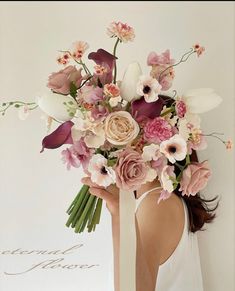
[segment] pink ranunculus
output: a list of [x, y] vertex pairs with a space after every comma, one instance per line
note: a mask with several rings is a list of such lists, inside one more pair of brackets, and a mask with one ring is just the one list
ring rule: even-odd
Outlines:
[[145, 180], [147, 173], [147, 167], [141, 155], [136, 151], [130, 148], [127, 148], [124, 150], [119, 154], [117, 164], [115, 168], [116, 178], [116, 183], [119, 188], [126, 190], [134, 190], [138, 189]]
[[75, 66], [69, 66], [64, 69], [59, 71], [60, 72], [53, 73], [49, 76], [49, 80], [47, 86], [55, 92], [58, 93], [62, 94], [67, 95], [70, 93], [70, 86], [72, 82], [78, 87], [80, 86], [83, 78], [81, 74], [81, 69], [77, 70]]
[[144, 128], [144, 137], [146, 141], [151, 142], [158, 144], [159, 144], [163, 141], [169, 139], [173, 134], [172, 127], [168, 121], [161, 117], [156, 117], [156, 118], [147, 122]]
[[182, 100], [177, 100], [176, 103], [175, 107], [176, 111], [177, 114], [179, 118], [183, 118], [185, 115], [187, 111], [187, 107], [184, 101]]
[[208, 180], [211, 175], [211, 171], [209, 168], [208, 161], [205, 161], [200, 163], [194, 162], [188, 165], [186, 169], [183, 172], [183, 174], [180, 183], [180, 187], [179, 191], [182, 191], [182, 195], [188, 195], [186, 196], [192, 195], [196, 195], [198, 192], [206, 187]]

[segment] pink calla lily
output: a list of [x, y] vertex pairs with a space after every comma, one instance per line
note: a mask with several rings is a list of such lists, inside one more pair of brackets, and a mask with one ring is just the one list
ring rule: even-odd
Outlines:
[[42, 141], [42, 148], [40, 152], [44, 152], [44, 148], [50, 149], [54, 149], [59, 147], [64, 144], [73, 144], [73, 141], [71, 135], [71, 129], [74, 124], [72, 121], [67, 121], [62, 124], [54, 131], [50, 134], [45, 137], [44, 138]]

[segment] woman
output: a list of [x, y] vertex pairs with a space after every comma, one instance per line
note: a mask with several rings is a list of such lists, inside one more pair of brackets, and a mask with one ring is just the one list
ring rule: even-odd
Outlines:
[[[199, 253], [198, 249], [196, 232], [202, 230], [203, 224], [212, 222], [215, 217], [214, 211], [218, 206], [218, 201], [214, 208], [209, 208], [207, 203], [215, 201], [217, 197], [210, 200], [202, 199], [199, 193], [194, 196], [182, 196], [178, 189], [166, 200], [157, 203], [161, 190], [159, 181], [157, 179], [152, 182], [147, 183], [141, 186], [136, 194], [137, 201], [136, 222], [137, 243], [136, 264], [136, 285], [137, 291], [203, 291]], [[90, 193], [105, 200], [108, 210], [111, 212], [114, 255], [114, 273], [115, 291], [121, 291], [119, 285], [119, 191], [115, 186], [111, 186], [106, 189], [100, 187], [95, 184], [88, 177], [82, 179], [82, 183], [90, 185]], [[191, 161], [198, 161], [197, 156], [194, 150], [191, 156]]]

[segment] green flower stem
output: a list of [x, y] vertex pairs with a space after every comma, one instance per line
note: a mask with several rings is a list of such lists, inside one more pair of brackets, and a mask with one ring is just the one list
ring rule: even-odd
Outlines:
[[91, 206], [90, 214], [91, 214], [88, 221], [88, 229], [90, 224], [91, 225], [93, 217], [95, 210], [95, 208], [97, 201], [98, 198], [95, 196], [94, 195], [95, 199], [93, 201], [92, 208]]
[[87, 191], [82, 201], [79, 206], [79, 208], [76, 213], [74, 217], [73, 218], [72, 224], [71, 227], [74, 228], [78, 220], [82, 214], [83, 212], [90, 195], [88, 191]]
[[88, 222], [92, 216], [95, 203], [94, 202], [96, 199], [96, 197], [92, 195], [92, 202], [90, 207], [86, 215], [84, 220], [83, 221], [81, 226], [79, 230], [79, 233], [83, 232]]
[[81, 226], [83, 222], [86, 217], [87, 213], [89, 210], [92, 204], [94, 197], [93, 195], [89, 194], [89, 198], [84, 209], [84, 210], [76, 223], [75, 228], [75, 232], [78, 233]]
[[[116, 54], [117, 46], [120, 40], [118, 37], [114, 46], [113, 53], [113, 54], [116, 58]], [[114, 75], [114, 84], [116, 84], [117, 70], [116, 60], [115, 60]]]
[[175, 108], [174, 107], [170, 107], [169, 109], [164, 112], [160, 115], [162, 117], [170, 113], [175, 111]]
[[95, 211], [92, 224], [92, 230], [95, 231], [96, 225], [99, 224], [101, 213], [102, 207], [102, 203], [103, 201], [100, 197], [97, 202]]
[[84, 198], [84, 197], [89, 189], [89, 186], [85, 185], [83, 185], [80, 191], [77, 196], [74, 200], [72, 204], [70, 206], [67, 212], [70, 212], [72, 209], [72, 212], [71, 212], [68, 220], [66, 224], [67, 227], [69, 227], [73, 220], [76, 214], [79, 209]]

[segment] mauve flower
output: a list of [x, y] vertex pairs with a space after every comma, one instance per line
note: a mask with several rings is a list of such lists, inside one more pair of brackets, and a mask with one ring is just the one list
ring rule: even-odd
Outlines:
[[175, 163], [177, 161], [181, 161], [185, 159], [187, 152], [187, 144], [186, 142], [180, 135], [176, 134], [169, 139], [161, 142], [160, 146], [160, 150], [168, 159], [171, 163]]
[[96, 121], [99, 120], [104, 120], [107, 115], [108, 117], [109, 111], [108, 113], [107, 108], [102, 105], [96, 105], [98, 106], [94, 107], [93, 108], [91, 111], [91, 115]]
[[173, 61], [175, 60], [170, 58], [170, 51], [168, 48], [166, 51], [159, 55], [158, 56], [156, 52], [151, 52], [148, 56], [147, 60], [147, 64], [148, 66], [159, 65], [173, 65], [175, 61]]
[[139, 82], [137, 84], [137, 91], [136, 91], [140, 96], [144, 96], [144, 98], [147, 103], [151, 103], [157, 101], [159, 98], [159, 96], [158, 96], [161, 91], [162, 86], [158, 83], [158, 81], [150, 76], [140, 76]]
[[191, 195], [195, 196], [198, 192], [206, 187], [208, 180], [211, 175], [211, 172], [209, 168], [208, 161], [205, 161], [200, 163], [194, 162], [193, 162], [187, 166], [187, 167], [183, 172], [182, 177], [180, 183], [180, 187], [179, 191], [182, 191], [182, 195], [187, 195], [187, 196]]
[[77, 157], [77, 156], [73, 154], [73, 151], [69, 148], [66, 149], [61, 152], [62, 156], [62, 161], [67, 164], [67, 170], [70, 170], [72, 166], [73, 167], [78, 168], [80, 166], [80, 162]]
[[77, 96], [78, 100], [81, 99], [83, 99], [86, 103], [93, 104], [97, 103], [97, 102], [102, 100], [104, 99], [103, 94], [103, 90], [102, 88], [85, 85], [79, 91]]
[[151, 76], [156, 79], [157, 79], [161, 86], [162, 86], [162, 90], [168, 90], [172, 85], [172, 84], [174, 77], [174, 71], [172, 67], [168, 69], [167, 68], [173, 65], [175, 61], [173, 61], [175, 60], [170, 58], [170, 52], [171, 51], [167, 50], [165, 52], [160, 55], [158, 55], [154, 52], [150, 53], [147, 59], [147, 64], [152, 67]]
[[88, 55], [88, 59], [89, 59], [93, 60], [96, 64], [106, 68], [108, 69], [108, 72], [104, 74], [100, 77], [100, 81], [103, 85], [112, 82], [112, 74], [115, 64], [117, 57], [102, 49], [98, 49], [97, 52], [93, 52]]
[[52, 73], [49, 77], [49, 81], [47, 85], [54, 92], [66, 95], [70, 93], [70, 86], [72, 82], [74, 83], [76, 87], [80, 87], [83, 78], [81, 74], [81, 69], [77, 70], [75, 66], [69, 66], [64, 69], [59, 71], [59, 72]]
[[155, 160], [152, 160], [150, 163], [152, 168], [156, 170], [158, 176], [160, 177], [161, 173], [163, 169], [168, 163], [168, 161], [166, 157], [159, 151], [158, 155], [156, 156], [159, 157]]
[[134, 29], [130, 26], [121, 22], [115, 22], [113, 21], [109, 26], [107, 29], [107, 34], [111, 37], [116, 37], [120, 39], [123, 42], [133, 41], [134, 37], [135, 39]]
[[131, 104], [131, 112], [133, 117], [139, 122], [141, 122], [148, 119], [154, 119], [154, 118], [159, 116], [161, 112], [164, 105], [164, 101], [160, 98], [156, 101], [151, 103], [147, 103], [144, 98], [143, 96], [142, 98], [138, 100], [134, 100]]
[[107, 160], [103, 155], [99, 154], [95, 154], [90, 160], [89, 162], [88, 171], [90, 174], [92, 182], [97, 184], [98, 185], [103, 187], [107, 187], [112, 184], [114, 184], [116, 179], [115, 175], [115, 171], [111, 168], [113, 167], [108, 167], [107, 162]]
[[146, 141], [151, 142], [158, 144], [159, 144], [163, 141], [169, 139], [173, 134], [172, 127], [164, 118], [160, 117], [156, 117], [155, 119], [147, 121], [147, 122], [144, 127], [144, 137]]
[[140, 154], [136, 151], [130, 148], [127, 148], [121, 152], [118, 157], [117, 163], [115, 168], [116, 178], [116, 185], [120, 188], [124, 190], [135, 190], [139, 188], [144, 182], [146, 178], [147, 172], [147, 166]]

